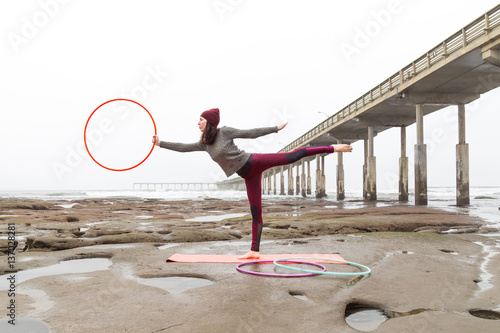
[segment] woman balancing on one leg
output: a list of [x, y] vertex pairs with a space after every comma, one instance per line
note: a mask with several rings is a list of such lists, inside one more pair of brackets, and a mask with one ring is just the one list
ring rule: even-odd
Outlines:
[[228, 177], [235, 173], [244, 178], [252, 217], [252, 240], [251, 251], [239, 259], [256, 259], [260, 258], [259, 247], [263, 224], [262, 216], [261, 179], [262, 172], [272, 167], [287, 165], [295, 162], [306, 156], [337, 152], [352, 152], [352, 146], [343, 144], [324, 147], [301, 148], [288, 153], [251, 154], [239, 149], [232, 140], [236, 138], [247, 138], [252, 139], [282, 130], [288, 123], [279, 126], [242, 130], [224, 126], [218, 129], [219, 119], [219, 109], [211, 109], [202, 113], [198, 125], [202, 133], [200, 141], [189, 144], [160, 141], [159, 136], [153, 136], [153, 143], [160, 147], [180, 152], [201, 151], [206, 151], [214, 161], [218, 163]]

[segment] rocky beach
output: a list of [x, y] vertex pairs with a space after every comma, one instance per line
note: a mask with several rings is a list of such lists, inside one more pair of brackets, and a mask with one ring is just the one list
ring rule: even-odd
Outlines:
[[[13, 257], [15, 270], [20, 270], [15, 285], [15, 317], [21, 325], [24, 320], [56, 332], [299, 332], [314, 330], [320, 332], [352, 332], [365, 331], [388, 332], [498, 332], [500, 259], [485, 250], [488, 246], [495, 247], [498, 230], [487, 226], [481, 219], [462, 213], [388, 202], [352, 208], [338, 202], [294, 199], [264, 202], [264, 227], [261, 254], [336, 253], [348, 261], [367, 265], [372, 271], [369, 276], [349, 277], [325, 275], [297, 278], [262, 277], [238, 272], [235, 264], [205, 263], [167, 263], [166, 259], [175, 253], [240, 255], [249, 250], [251, 221], [247, 201], [215, 199], [170, 201], [155, 199], [117, 198], [62, 200], [42, 200], [9, 198], [0, 200], [0, 243], [1, 259], [0, 274], [4, 280], [12, 276], [8, 258]], [[285, 269], [273, 268], [273, 264], [247, 265], [252, 270], [283, 273]], [[351, 265], [325, 264], [329, 271], [357, 272]], [[368, 317], [353, 320], [360, 326], [367, 320], [365, 328], [353, 325], [345, 316], [358, 312]], [[4, 310], [10, 303], [9, 285], [0, 291]], [[9, 231], [15, 231], [15, 254], [9, 255]], [[9, 320], [8, 310], [0, 314], [2, 324]], [[183, 288], [182, 281], [194, 284]], [[76, 268], [63, 268], [73, 262]]]

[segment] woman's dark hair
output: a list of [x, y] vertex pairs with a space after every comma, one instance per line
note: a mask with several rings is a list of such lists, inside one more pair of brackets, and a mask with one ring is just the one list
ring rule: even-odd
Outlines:
[[200, 141], [204, 144], [210, 145], [213, 144], [217, 136], [218, 132], [218, 128], [214, 126], [207, 121], [205, 129], [202, 134], [201, 136], [201, 140]]

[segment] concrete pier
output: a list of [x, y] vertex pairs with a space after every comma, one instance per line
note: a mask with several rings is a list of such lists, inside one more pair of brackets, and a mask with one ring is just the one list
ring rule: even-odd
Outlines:
[[[290, 152], [298, 148], [330, 145], [341, 141], [352, 143], [364, 140], [364, 163], [362, 167], [363, 187], [363, 200], [377, 200], [376, 167], [376, 158], [374, 152], [374, 138], [377, 134], [395, 127], [401, 128], [401, 153], [399, 157], [399, 201], [409, 201], [409, 160], [406, 150], [406, 127], [416, 124], [417, 140], [414, 150], [415, 205], [427, 205], [428, 198], [427, 177], [427, 149], [424, 139], [424, 116], [437, 112], [451, 105], [458, 105], [459, 128], [458, 133], [459, 140], [456, 146], [456, 189], [457, 205], [468, 205], [470, 201], [469, 184], [469, 148], [465, 138], [465, 105], [479, 98], [482, 94], [492, 91], [500, 86], [500, 4], [480, 17], [468, 24], [430, 50], [423, 50], [420, 57], [401, 68], [350, 103], [319, 123], [278, 151], [280, 153]], [[310, 190], [310, 180], [309, 159], [304, 159], [308, 164], [307, 180], [304, 180], [304, 163], [301, 177], [297, 173], [296, 193], [294, 191], [293, 165], [288, 167], [288, 195], [303, 194], [305, 185], [307, 195]], [[326, 196], [324, 156], [316, 155], [316, 181], [315, 196], [319, 198]], [[336, 172], [337, 199], [342, 200], [345, 192], [343, 159], [350, 155], [339, 154]], [[285, 194], [284, 176], [282, 171], [282, 185], [281, 194]]]
[[426, 146], [424, 143], [423, 116], [423, 104], [416, 104], [416, 124], [417, 142], [414, 149], [415, 153], [415, 205], [427, 205], [427, 161]]
[[456, 202], [458, 206], [470, 205], [469, 182], [469, 148], [465, 136], [465, 106], [462, 104], [458, 104], [458, 143], [456, 146]]

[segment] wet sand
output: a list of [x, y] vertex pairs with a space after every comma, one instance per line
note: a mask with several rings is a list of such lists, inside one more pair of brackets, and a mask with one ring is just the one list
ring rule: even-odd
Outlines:
[[[405, 314], [389, 319], [380, 325], [377, 332], [497, 332], [499, 321], [474, 317], [468, 311], [472, 309], [498, 310], [500, 266], [498, 256], [488, 256], [481, 244], [495, 246], [497, 237], [477, 218], [423, 207], [403, 206], [391, 203], [381, 207], [342, 209], [342, 204], [311, 200], [269, 201], [264, 204], [264, 227], [261, 253], [338, 253], [346, 260], [366, 265], [372, 269], [372, 275], [362, 279], [327, 275], [299, 278], [276, 278], [255, 276], [238, 272], [235, 264], [165, 263], [173, 253], [242, 254], [249, 250], [251, 236], [247, 202], [212, 200], [188, 201], [165, 201], [116, 198], [112, 199], [51, 202], [13, 199], [0, 201], [0, 230], [5, 237], [8, 223], [15, 223], [18, 248], [15, 256], [17, 268], [26, 271], [74, 259], [107, 258], [112, 265], [104, 270], [40, 277], [17, 284], [16, 316], [44, 321], [56, 332], [292, 332], [311, 330], [319, 332], [358, 332], [345, 324], [344, 315], [347, 304], [369, 305]], [[213, 284], [177, 293], [139, 283], [141, 279], [175, 276], [209, 279]], [[0, 274], [6, 273], [7, 240], [1, 239], [0, 246], [2, 252]], [[188, 221], [201, 216], [238, 216], [218, 221]], [[329, 271], [355, 272], [356, 268], [327, 263]], [[248, 268], [272, 272], [272, 265]], [[8, 301], [7, 291], [0, 291], [1, 299]], [[6, 320], [6, 313], [0, 313], [0, 320]], [[492, 276], [486, 277], [484, 267]]]

